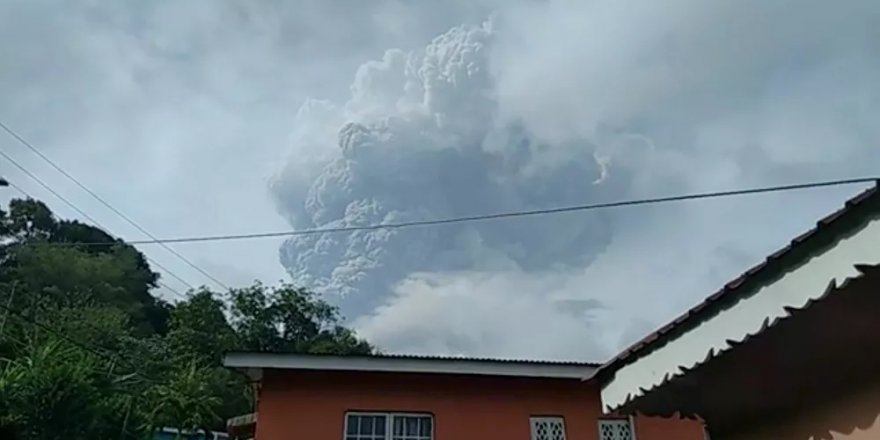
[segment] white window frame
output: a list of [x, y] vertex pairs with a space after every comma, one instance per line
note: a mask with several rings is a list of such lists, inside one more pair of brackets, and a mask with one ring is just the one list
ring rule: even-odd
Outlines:
[[[436, 426], [433, 414], [421, 412], [382, 412], [360, 411], [347, 411], [344, 415], [343, 440], [347, 440], [349, 436], [348, 432], [349, 416], [367, 417], [372, 416], [383, 416], [386, 418], [385, 423], [385, 440], [392, 440], [394, 436], [393, 433], [393, 421], [395, 417], [419, 417], [431, 419], [431, 429], [428, 437], [420, 436], [403, 436], [408, 439], [421, 440], [434, 440]], [[353, 436], [360, 437], [360, 434], [352, 434]]]
[[631, 436], [630, 440], [637, 440], [636, 425], [633, 416], [626, 417], [607, 417], [598, 419], [597, 427], [600, 440], [602, 439], [601, 434], [602, 436], [601, 424], [604, 422], [625, 422], [629, 425], [630, 429]]
[[564, 416], [552, 416], [549, 415], [545, 416], [531, 416], [529, 420], [530, 420], [530, 440], [537, 440], [537, 431], [536, 427], [538, 422], [558, 422], [562, 425], [563, 440], [568, 440], [567, 428]]

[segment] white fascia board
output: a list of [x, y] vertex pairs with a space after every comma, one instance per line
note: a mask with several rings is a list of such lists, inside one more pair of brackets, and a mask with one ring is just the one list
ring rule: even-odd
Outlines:
[[228, 353], [224, 359], [224, 366], [245, 371], [253, 378], [258, 380], [257, 374], [266, 369], [282, 369], [305, 370], [379, 372], [435, 374], [452, 374], [571, 379], [580, 379], [591, 374], [595, 367], [578, 364], [537, 363], [510, 361], [495, 362], [491, 361], [462, 359], [423, 359], [376, 357], [317, 356], [288, 354], [260, 353]]
[[802, 307], [810, 300], [822, 296], [832, 279], [840, 283], [844, 280], [858, 275], [854, 264], [880, 264], [880, 220], [875, 218], [857, 232], [839, 241], [826, 251], [815, 256], [807, 262], [785, 274], [779, 279], [761, 288], [757, 292], [667, 343], [661, 347], [617, 370], [612, 380], [604, 384], [601, 395], [604, 409], [614, 408], [626, 402], [630, 396], [636, 397], [642, 394], [641, 389], [649, 389], [661, 383], [666, 375], [672, 377], [681, 374], [682, 367], [691, 367], [705, 359], [709, 352], [714, 349], [716, 354], [729, 348], [728, 340], [741, 341], [748, 335], [759, 333], [766, 318], [773, 320], [787, 315], [785, 307]]

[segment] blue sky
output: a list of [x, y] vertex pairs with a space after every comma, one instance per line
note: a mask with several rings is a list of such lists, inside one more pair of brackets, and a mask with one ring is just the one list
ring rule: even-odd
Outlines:
[[[870, 0], [834, 4], [820, 1], [735, 2], [559, 1], [344, 2], [120, 1], [0, 0], [0, 118], [82, 181], [157, 236], [208, 235], [418, 219], [880, 174], [880, 82], [880, 5]], [[688, 307], [813, 223], [861, 188], [847, 188], [702, 202], [414, 231], [175, 245], [175, 249], [227, 284], [288, 279], [313, 287], [339, 305], [357, 330], [388, 351], [599, 360]], [[7, 137], [0, 147], [119, 236], [137, 240], [143, 236]], [[196, 286], [211, 282], [159, 247], [142, 246], [142, 250]], [[67, 217], [77, 215], [8, 165], [0, 163], [0, 172]], [[186, 286], [164, 277], [177, 290]]]

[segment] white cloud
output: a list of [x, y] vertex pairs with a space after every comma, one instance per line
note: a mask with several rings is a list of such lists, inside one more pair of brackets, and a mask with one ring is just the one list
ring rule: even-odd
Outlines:
[[610, 353], [608, 345], [595, 333], [600, 330], [591, 325], [591, 314], [598, 305], [591, 301], [560, 296], [558, 290], [561, 280], [553, 276], [527, 276], [520, 272], [478, 273], [413, 274], [397, 286], [392, 301], [354, 322], [361, 334], [380, 343], [385, 349], [407, 353], [469, 355], [514, 358], [524, 356], [524, 347], [528, 347], [528, 356], [544, 359], [600, 361]]
[[[868, 121], [876, 111], [880, 87], [872, 79], [880, 72], [879, 49], [875, 42], [879, 6], [869, 0], [834, 4], [819, 1], [741, 2], [722, 4], [683, 0], [654, 4], [646, 2], [597, 0], [589, 2], [556, 1], [524, 8], [512, 8], [499, 15], [497, 45], [492, 57], [502, 117], [524, 122], [536, 136], [549, 139], [592, 137], [599, 126], [608, 125], [646, 133], [659, 148], [700, 153], [713, 162], [723, 157], [761, 155], [773, 165], [820, 163], [836, 167], [838, 172], [853, 172], [852, 163], [879, 134]], [[717, 137], [708, 140], [710, 129]]]

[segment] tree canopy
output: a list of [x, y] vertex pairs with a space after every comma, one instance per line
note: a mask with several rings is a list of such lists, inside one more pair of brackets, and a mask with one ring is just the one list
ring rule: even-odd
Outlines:
[[73, 220], [59, 220], [44, 203], [29, 199], [11, 201], [7, 210], [0, 210], [0, 430], [15, 432], [19, 439], [147, 438], [157, 427], [173, 427], [183, 430], [206, 429], [222, 430], [227, 418], [252, 411], [253, 393], [244, 377], [220, 367], [223, 352], [234, 350], [253, 350], [307, 353], [370, 354], [375, 349], [343, 325], [337, 310], [307, 289], [287, 284], [268, 286], [258, 283], [221, 293], [202, 286], [173, 303], [154, 294], [159, 278], [140, 251], [96, 227]]

